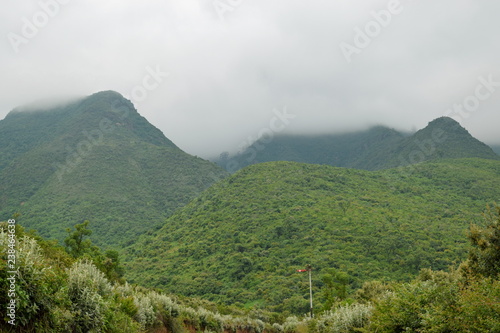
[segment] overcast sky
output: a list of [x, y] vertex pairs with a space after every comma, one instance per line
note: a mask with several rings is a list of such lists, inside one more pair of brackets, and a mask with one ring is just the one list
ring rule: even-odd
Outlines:
[[[328, 0], [105, 0], [31, 0], [17, 1], [3, 1], [0, 16], [0, 120], [14, 107], [42, 99], [70, 96], [85, 96], [103, 90], [114, 90], [131, 99], [140, 113], [185, 151], [205, 157], [236, 148], [265, 130], [316, 133], [346, 131], [381, 124], [403, 130], [420, 129], [433, 119], [445, 115], [455, 104], [462, 105], [463, 111], [453, 113], [456, 119], [476, 137], [488, 143], [500, 143], [500, 19], [500, 2], [471, 0], [370, 1]], [[287, 112], [286, 121], [275, 118]]]

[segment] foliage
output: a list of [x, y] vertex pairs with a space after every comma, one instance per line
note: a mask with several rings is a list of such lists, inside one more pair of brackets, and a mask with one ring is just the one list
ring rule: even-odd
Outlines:
[[495, 206], [494, 209], [488, 207], [485, 216], [487, 225], [483, 228], [477, 225], [471, 225], [468, 237], [472, 245], [467, 264], [467, 268], [472, 271], [473, 274], [496, 278], [500, 275], [500, 206]]
[[[275, 322], [275, 316], [266, 312], [237, 310], [238, 315], [222, 314], [216, 310], [218, 306], [202, 300], [191, 299], [184, 301], [157, 291], [125, 283], [111, 282], [91, 258], [75, 259], [65, 253], [64, 249], [16, 225], [16, 232], [19, 272], [16, 282], [16, 292], [18, 296], [16, 312], [17, 327], [13, 328], [5, 320], [0, 323], [0, 330], [8, 332], [111, 332], [139, 333], [168, 331], [174, 333], [183, 333], [187, 331], [229, 333], [286, 333], [373, 332], [498, 332], [500, 328], [500, 282], [497, 275], [485, 278], [481, 271], [469, 269], [469, 262], [450, 272], [422, 269], [416, 278], [408, 282], [366, 282], [354, 295], [357, 300], [335, 304], [330, 310], [316, 313], [315, 318], [291, 316], [280, 322]], [[326, 269], [322, 273], [323, 283], [338, 296], [346, 294], [343, 287], [349, 278], [342, 270]], [[0, 226], [0, 240], [2, 265], [0, 269], [0, 290], [8, 290], [7, 251], [7, 224], [3, 222]], [[492, 223], [476, 230], [481, 235], [495, 235], [490, 232]], [[489, 222], [496, 222], [498, 218], [496, 214], [486, 214]], [[7, 293], [0, 293], [2, 304], [8, 303]], [[292, 298], [289, 303], [304, 301], [301, 297]], [[75, 229], [85, 234], [89, 234], [81, 227]]]
[[346, 299], [348, 295], [349, 276], [346, 273], [337, 271], [334, 269], [329, 269], [325, 270], [326, 273], [321, 276], [321, 280], [324, 285], [323, 290], [325, 301], [323, 308], [325, 310], [330, 310], [336, 302], [342, 301]]
[[[0, 223], [0, 249], [1, 253], [0, 282], [0, 303], [6, 305], [10, 303], [12, 299], [16, 299], [15, 322], [19, 332], [37, 332], [50, 328], [54, 323], [54, 315], [52, 311], [61, 301], [59, 286], [66, 280], [65, 266], [69, 261], [62, 249], [53, 247], [48, 243], [41, 245], [33, 238], [27, 235], [22, 227], [16, 224], [15, 229], [16, 240], [14, 249], [17, 257], [15, 263], [9, 262], [9, 266], [7, 265], [9, 237], [7, 223]], [[4, 328], [13, 327], [6, 322], [12, 318], [3, 316], [0, 326]], [[46, 249], [51, 246], [50, 252]], [[10, 288], [15, 285], [15, 289]]]
[[[199, 297], [225, 304], [240, 303], [248, 307], [265, 308], [283, 315], [302, 315], [307, 307], [309, 284], [306, 276], [295, 272], [311, 262], [313, 269], [313, 290], [315, 297], [315, 309], [330, 308], [335, 293], [321, 277], [332, 269], [350, 276], [347, 290], [357, 290], [367, 281], [411, 281], [423, 267], [445, 271], [451, 264], [464, 260], [467, 255], [467, 240], [462, 236], [470, 221], [478, 221], [486, 204], [500, 197], [500, 162], [494, 160], [465, 159], [423, 163], [416, 166], [375, 172], [287, 162], [263, 163], [246, 168], [212, 187], [168, 219], [162, 228], [154, 234], [144, 236], [125, 253], [126, 276], [130, 281], [193, 297]], [[344, 210], [338, 202], [349, 202], [349, 208]]]
[[432, 312], [422, 315], [425, 323], [425, 332], [485, 332], [500, 332], [500, 283], [498, 280], [486, 279], [475, 279], [469, 281], [466, 287], [462, 285], [457, 294], [453, 295], [455, 299], [453, 306], [445, 306], [445, 304], [436, 304]]
[[93, 225], [91, 238], [94, 244], [106, 249], [132, 243], [139, 235], [153, 230], [161, 225], [163, 220], [215, 182], [225, 177], [227, 173], [215, 164], [187, 154], [176, 146], [137, 112], [131, 102], [114, 92], [101, 92], [45, 111], [37, 108], [13, 110], [0, 124], [0, 219], [8, 219], [15, 211], [22, 214], [17, 220], [28, 228], [34, 228], [43, 236], [58, 239], [61, 243], [66, 236], [65, 229], [86, 220], [92, 221]]
[[[192, 307], [179, 302], [172, 297], [156, 291], [124, 283], [112, 283], [91, 259], [74, 259], [66, 254], [61, 247], [25, 232], [22, 227], [16, 225], [16, 248], [18, 255], [17, 266], [20, 272], [16, 277], [16, 293], [18, 297], [16, 311], [16, 326], [11, 326], [4, 317], [0, 323], [0, 332], [34, 332], [38, 333], [97, 332], [133, 333], [162, 332], [183, 333], [194, 327], [197, 331], [262, 333], [267, 326], [262, 320], [243, 315], [239, 316], [223, 315], [200, 306]], [[4, 305], [10, 301], [6, 292], [9, 288], [8, 271], [6, 267], [8, 234], [6, 223], [0, 223], [0, 244], [2, 265], [0, 269], [0, 299]], [[193, 306], [197, 302], [192, 300]]]
[[403, 331], [428, 332], [494, 332], [500, 331], [500, 281], [493, 261], [496, 257], [498, 248], [494, 245], [496, 232], [498, 228], [498, 205], [493, 213], [489, 206], [486, 213], [487, 225], [483, 228], [474, 226], [468, 236], [471, 240], [472, 246], [468, 260], [460, 265], [460, 269], [449, 273], [423, 270], [417, 279], [408, 284], [397, 285], [378, 302], [369, 329], [381, 332], [399, 332]]
[[458, 278], [456, 274], [442, 272], [433, 272], [429, 270], [423, 270], [418, 278], [410, 283], [399, 284], [394, 287], [394, 291], [387, 294], [378, 303], [371, 321], [370, 330], [382, 332], [416, 332], [423, 331], [428, 328], [428, 318], [430, 313], [434, 313], [436, 308], [440, 307], [445, 308], [449, 308], [455, 305], [458, 288]]
[[385, 296], [385, 295], [390, 292], [394, 290], [391, 284], [385, 283], [378, 281], [368, 281], [363, 284], [362, 288], [357, 290], [354, 295], [356, 301], [362, 304], [376, 303]]
[[318, 321], [318, 331], [322, 333], [345, 333], [356, 332], [358, 328], [361, 328], [367, 325], [372, 314], [373, 306], [366, 304], [353, 304], [338, 307], [334, 310], [330, 310], [323, 313]]
[[[499, 332], [500, 311], [500, 209], [486, 211], [487, 225], [478, 227], [479, 213], [485, 205], [500, 197], [500, 161], [454, 121], [444, 117], [430, 123], [428, 127], [407, 138], [396, 131], [378, 127], [361, 134], [293, 141], [283, 154], [292, 159], [305, 159], [312, 146], [321, 156], [321, 163], [372, 169], [401, 165], [404, 158], [422, 150], [422, 142], [434, 162], [374, 172], [315, 165], [280, 162], [249, 166], [207, 190], [186, 206], [172, 213], [227, 174], [212, 164], [185, 154], [136, 112], [132, 104], [114, 92], [104, 92], [48, 110], [14, 110], [0, 125], [0, 176], [0, 218], [20, 210], [20, 221], [60, 240], [66, 236], [64, 248], [16, 225], [17, 274], [7, 268], [10, 241], [7, 223], [0, 224], [0, 304], [9, 304], [12, 282], [15, 278], [16, 326], [12, 327], [5, 318], [0, 323], [1, 332], [216, 332], [220, 333], [427, 332]], [[84, 139], [98, 141], [61, 176], [56, 168], [67, 163], [68, 151], [77, 149]], [[309, 282], [305, 275], [295, 273], [307, 263], [313, 266], [313, 287], [316, 310], [314, 318], [302, 316], [308, 311]], [[447, 273], [443, 270], [467, 257], [466, 243], [461, 236], [468, 223], [472, 223], [468, 236], [472, 246], [467, 261]], [[131, 281], [160, 289], [153, 290], [126, 283], [119, 258], [126, 254], [127, 275]], [[110, 120], [114, 130], [101, 137], [95, 133], [102, 119]], [[428, 139], [437, 130], [445, 130], [447, 139], [429, 146]], [[129, 245], [141, 234], [141, 238], [123, 253], [113, 250], [117, 244]], [[447, 161], [443, 157], [489, 157]], [[264, 154], [278, 152], [273, 140]], [[324, 147], [335, 140], [331, 153]], [[106, 247], [105, 253], [90, 240]], [[72, 221], [84, 221], [70, 229]], [[89, 228], [90, 220], [95, 224], [94, 233]]]
[[233, 172], [252, 164], [275, 161], [291, 161], [305, 163], [319, 164], [368, 170], [376, 170], [397, 167], [420, 162], [448, 158], [472, 158], [499, 159], [498, 155], [488, 146], [474, 138], [452, 118], [442, 117], [431, 121], [426, 128], [410, 135], [382, 126], [373, 127], [367, 130], [342, 134], [308, 135], [289, 135], [285, 134], [277, 135], [269, 142], [267, 137], [264, 142], [257, 141], [242, 151], [231, 157], [227, 152], [212, 160], [229, 171]]
[[65, 229], [69, 235], [64, 241], [66, 248], [67, 252], [75, 258], [81, 257], [88, 251], [92, 250], [90, 239], [84, 239], [85, 236], [90, 236], [92, 232], [88, 227], [89, 221], [87, 220], [80, 224], [75, 225], [75, 230], [73, 233], [70, 228]]
[[109, 295], [111, 291], [111, 286], [102, 272], [97, 269], [91, 262], [77, 261], [70, 269], [68, 273], [68, 297], [71, 303], [71, 313], [73, 318], [72, 331], [82, 333], [92, 331], [101, 332], [105, 325], [105, 309], [106, 311], [105, 297]]
[[275, 161], [291, 161], [303, 163], [322, 164], [343, 167], [351, 167], [363, 169], [376, 169], [379, 164], [383, 162], [390, 148], [404, 140], [404, 136], [396, 131], [382, 126], [378, 126], [365, 131], [343, 134], [311, 135], [290, 135], [284, 134], [276, 135], [271, 142], [256, 142], [244, 150], [231, 157], [228, 153], [223, 153], [219, 157], [213, 160], [228, 171], [233, 172], [252, 164]]
[[66, 251], [74, 258], [85, 258], [92, 259], [100, 270], [105, 274], [106, 278], [112, 281], [121, 281], [124, 271], [123, 267], [120, 262], [118, 250], [108, 250], [103, 254], [97, 246], [92, 245], [92, 241], [86, 237], [90, 236], [92, 234], [92, 230], [88, 228], [90, 222], [88, 220], [74, 226], [75, 230], [73, 232], [70, 228], [66, 229], [68, 236], [64, 241], [66, 247]]

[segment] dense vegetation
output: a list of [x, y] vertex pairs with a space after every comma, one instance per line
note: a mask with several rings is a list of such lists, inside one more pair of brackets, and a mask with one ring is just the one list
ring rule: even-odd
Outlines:
[[0, 218], [6, 219], [15, 212], [21, 213], [19, 220], [23, 225], [38, 230], [41, 234], [62, 240], [65, 228], [84, 220], [90, 220], [94, 231], [92, 238], [98, 245], [111, 246], [127, 244], [135, 240], [138, 235], [159, 226], [163, 220], [215, 182], [226, 176], [226, 172], [212, 163], [187, 154], [180, 150], [157, 129], [140, 116], [129, 101], [115, 92], [102, 92], [80, 100], [47, 110], [15, 109], [0, 124]]
[[[358, 165], [362, 169], [375, 169], [386, 157], [390, 152], [390, 148], [404, 140], [404, 135], [394, 130], [382, 126], [378, 126], [365, 131], [344, 134], [306, 135], [293, 135], [285, 134], [277, 135], [269, 142], [257, 142], [234, 156], [224, 153], [213, 160], [230, 172], [233, 172], [252, 164], [273, 161], [291, 161], [303, 163], [322, 164], [343, 167], [353, 167]], [[370, 161], [373, 157], [374, 161]]]
[[[10, 312], [10, 318], [4, 310], [0, 324], [0, 332], [45, 333], [63, 333], [114, 332], [118, 333], [161, 332], [169, 331], [175, 333], [187, 332], [190, 330], [220, 332], [224, 330], [234, 332], [251, 328], [252, 332], [261, 333], [267, 325], [254, 315], [250, 317], [241, 311], [235, 316], [220, 314], [215, 304], [199, 300], [181, 299], [152, 290], [128, 284], [120, 278], [121, 267], [116, 253], [110, 251], [103, 253], [86, 238], [91, 232], [87, 223], [76, 225], [74, 231], [69, 229], [66, 241], [66, 249], [57, 245], [57, 242], [44, 240], [35, 233], [26, 231], [19, 224], [15, 225], [16, 242], [14, 247], [17, 254], [15, 267], [19, 273], [13, 275], [7, 265], [10, 233], [7, 221], [0, 224], [0, 303], [5, 306], [15, 299], [15, 311]], [[224, 308], [224, 312], [229, 312], [230, 308]]]
[[347, 288], [353, 290], [370, 280], [389, 280], [409, 281], [423, 268], [441, 270], [465, 258], [467, 249], [464, 233], [470, 222], [478, 221], [486, 204], [500, 199], [500, 162], [494, 160], [465, 159], [428, 162], [413, 166], [376, 172], [288, 162], [264, 163], [245, 168], [207, 190], [199, 197], [173, 215], [158, 232], [144, 237], [128, 250], [126, 277], [132, 282], [190, 296], [196, 296], [228, 304], [240, 303], [250, 307], [262, 307], [284, 313], [302, 313], [307, 311], [308, 283], [306, 276], [295, 272], [310, 263], [317, 277], [313, 287], [319, 303], [325, 305], [333, 289], [319, 277], [326, 274], [339, 283], [338, 274], [347, 274]]
[[[5, 332], [34, 332], [38, 333], [77, 332], [111, 332], [130, 333], [161, 332], [184, 333], [191, 332], [244, 333], [296, 333], [399, 332], [499, 332], [500, 326], [500, 268], [498, 261], [500, 255], [500, 206], [486, 211], [486, 225], [472, 225], [468, 237], [472, 244], [468, 258], [456, 269], [445, 271], [421, 270], [417, 278], [407, 283], [383, 283], [375, 281], [367, 282], [347, 299], [343, 288], [339, 288], [334, 276], [323, 276], [326, 285], [330, 281], [336, 291], [328, 308], [317, 312], [316, 316], [291, 316], [286, 319], [279, 315], [260, 311], [247, 312], [194, 299], [178, 299], [153, 290], [131, 285], [107, 275], [108, 262], [99, 250], [83, 237], [89, 233], [86, 223], [75, 226], [76, 231], [68, 230], [66, 251], [54, 242], [44, 240], [31, 232], [27, 233], [19, 225], [15, 225], [17, 259], [15, 265], [18, 270], [13, 283], [7, 268], [10, 228], [6, 222], [0, 224], [0, 299], [2, 304], [9, 304], [11, 299], [7, 291], [15, 290], [16, 298], [15, 312], [11, 312], [0, 321], [0, 331]], [[75, 239], [80, 239], [80, 252], [75, 254]], [[226, 314], [232, 310], [238, 314]]]
[[432, 332], [436, 333], [459, 332], [481, 332], [488, 333], [500, 331], [500, 267], [498, 263], [500, 256], [500, 207], [497, 206], [485, 212], [485, 226], [472, 225], [468, 237], [472, 245], [468, 257], [458, 268], [447, 271], [435, 271], [424, 268], [415, 279], [408, 283], [397, 283], [383, 284], [379, 282], [367, 282], [355, 295], [355, 300], [338, 304], [330, 311], [324, 312], [317, 319], [305, 318], [301, 320], [295, 317], [288, 318], [284, 325], [290, 327], [289, 331], [330, 332], [379, 332], [386, 333], [409, 332]]
[[427, 127], [411, 135], [381, 126], [358, 132], [342, 134], [310, 135], [278, 135], [271, 139], [265, 137], [232, 157], [226, 152], [213, 160], [230, 172], [234, 172], [246, 166], [253, 164], [272, 161], [291, 161], [305, 163], [319, 164], [368, 170], [376, 170], [396, 167], [431, 160], [447, 158], [472, 158], [499, 159], [498, 155], [493, 152], [491, 148], [474, 138], [458, 123], [451, 118], [441, 117], [429, 123]]
[[[410, 137], [381, 126], [356, 134], [310, 137], [277, 137], [255, 156], [249, 150], [231, 160], [240, 167], [268, 160], [287, 159], [326, 165], [274, 162], [249, 166], [230, 176], [214, 164], [184, 153], [136, 112], [132, 104], [115, 92], [105, 92], [45, 110], [34, 108], [15, 109], [0, 124], [0, 220], [6, 220], [16, 211], [15, 242], [12, 242], [12, 224], [0, 222], [0, 304], [10, 304], [14, 290], [16, 298], [16, 327], [4, 316], [0, 322], [1, 332], [206, 332], [229, 333], [431, 332], [500, 332], [500, 208], [487, 206], [500, 200], [500, 163], [498, 156], [450, 118], [439, 118]], [[309, 317], [309, 273], [296, 271], [312, 266], [315, 317]], [[12, 247], [17, 251], [16, 266], [11, 266]], [[122, 253], [111, 249], [128, 246]], [[40, 231], [26, 231], [20, 224]], [[58, 240], [44, 240], [47, 235]], [[327, 164], [354, 168], [332, 167]]]

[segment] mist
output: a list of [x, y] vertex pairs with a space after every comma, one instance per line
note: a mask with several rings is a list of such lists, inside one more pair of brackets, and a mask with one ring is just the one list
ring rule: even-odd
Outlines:
[[[183, 150], [202, 157], [216, 156], [224, 151], [234, 151], [262, 132], [313, 134], [336, 133], [360, 130], [376, 125], [384, 125], [402, 131], [413, 131], [424, 127], [435, 118], [452, 113], [457, 104], [466, 108], [457, 120], [474, 136], [487, 143], [500, 143], [497, 125], [500, 121], [500, 46], [495, 38], [500, 25], [496, 15], [500, 9], [500, 3], [465, 1], [359, 1], [355, 3], [287, 0], [221, 1], [228, 6], [214, 7], [217, 2], [196, 0], [139, 2], [128, 0], [104, 3], [95, 1], [61, 3], [55, 0], [43, 0], [39, 2], [8, 2], [0, 15], [0, 27], [3, 37], [0, 41], [1, 87], [0, 118], [16, 107], [41, 100], [40, 105], [47, 108], [47, 100], [88, 95], [105, 90], [115, 90], [131, 100], [139, 112]], [[286, 124], [275, 122], [278, 132], [270, 128], [277, 111], [286, 110], [292, 116]], [[481, 79], [491, 78], [491, 85], [478, 89]], [[473, 99], [478, 90], [481, 97]]]
[[24, 112], [28, 113], [37, 112], [42, 112], [51, 110], [59, 108], [63, 108], [82, 99], [87, 96], [58, 96], [51, 98], [45, 98], [34, 101], [30, 103], [19, 106], [12, 110], [14, 112]]

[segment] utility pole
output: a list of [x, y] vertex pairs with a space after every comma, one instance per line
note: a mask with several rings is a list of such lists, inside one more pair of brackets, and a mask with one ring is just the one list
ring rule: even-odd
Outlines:
[[312, 285], [312, 267], [309, 263], [307, 266], [306, 264], [306, 269], [300, 269], [296, 271], [299, 272], [306, 272], [306, 270], [309, 274], [310, 293], [310, 315], [312, 319], [313, 317], [313, 304]]
[[310, 292], [310, 315], [312, 319], [313, 317], [313, 303], [312, 286], [312, 267], [310, 264], [306, 266], [307, 271], [308, 269], [309, 274]]

